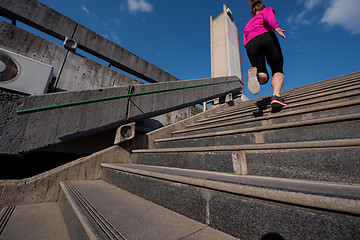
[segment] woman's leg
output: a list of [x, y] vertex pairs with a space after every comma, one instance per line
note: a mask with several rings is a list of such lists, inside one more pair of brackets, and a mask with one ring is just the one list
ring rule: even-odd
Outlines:
[[249, 89], [251, 93], [255, 94], [255, 95], [259, 93], [260, 90], [259, 75], [256, 67], [253, 67], [249, 69], [248, 74], [248, 89]]
[[268, 80], [268, 78], [269, 78], [267, 74], [263, 72], [259, 72], [258, 75], [260, 84], [266, 84]]
[[284, 74], [280, 72], [277, 72], [273, 75], [271, 84], [273, 89], [273, 95], [271, 98], [271, 106], [277, 108], [281, 108], [288, 105], [280, 96], [280, 94], [284, 81]]
[[273, 77], [272, 75], [272, 80], [271, 85], [273, 89], [273, 95], [277, 95], [280, 96], [280, 94], [284, 81], [283, 66], [284, 62], [283, 55], [281, 49], [280, 44], [274, 32], [271, 32], [269, 35], [271, 39], [272, 40], [267, 42], [268, 46], [267, 45], [266, 58], [268, 63], [272, 71]]
[[249, 69], [248, 74], [249, 79], [248, 86], [249, 90], [254, 94], [258, 94], [260, 90], [260, 84], [265, 84], [268, 80], [269, 79], [267, 70], [266, 65], [265, 55], [264, 54], [262, 48], [263, 39], [265, 35], [259, 35], [259, 36], [253, 39], [247, 44], [246, 49], [249, 60], [252, 66], [253, 67]]
[[284, 74], [280, 72], [277, 72], [273, 75], [271, 85], [273, 89], [273, 95], [277, 95], [280, 96], [280, 94], [282, 87], [284, 83]]

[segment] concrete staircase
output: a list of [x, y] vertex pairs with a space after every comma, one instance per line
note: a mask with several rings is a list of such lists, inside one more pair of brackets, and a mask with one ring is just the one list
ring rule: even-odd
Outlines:
[[[360, 239], [360, 233], [360, 90], [360, 73], [355, 73], [286, 91], [282, 95], [289, 105], [281, 110], [273, 110], [269, 105], [269, 96], [254, 99], [229, 108], [173, 132], [170, 138], [156, 139], [152, 149], [133, 150], [132, 164], [102, 164], [101, 180], [61, 182], [61, 197], [57, 206], [62, 212], [63, 222], [67, 227], [66, 234], [59, 239], [114, 239], [320, 239]], [[1, 215], [0, 229], [3, 233], [0, 238], [11, 236], [11, 215], [4, 209]], [[10, 222], [2, 230], [3, 222]]]

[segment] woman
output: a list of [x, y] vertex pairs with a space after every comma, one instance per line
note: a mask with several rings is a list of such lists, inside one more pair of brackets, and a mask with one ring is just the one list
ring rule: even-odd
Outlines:
[[254, 94], [258, 94], [260, 90], [260, 84], [266, 84], [270, 78], [266, 66], [265, 59], [272, 70], [272, 78], [271, 85], [273, 89], [273, 95], [271, 99], [271, 105], [274, 107], [288, 106], [280, 96], [281, 89], [283, 85], [284, 81], [283, 64], [284, 62], [280, 44], [274, 32], [275, 31], [285, 39], [284, 31], [279, 26], [276, 20], [274, 8], [266, 7], [264, 3], [260, 0], [249, 0], [251, 8], [252, 19], [247, 24], [244, 29], [243, 42], [247, 52], [252, 68], [250, 68], [248, 72], [249, 78], [248, 86], [250, 91]]

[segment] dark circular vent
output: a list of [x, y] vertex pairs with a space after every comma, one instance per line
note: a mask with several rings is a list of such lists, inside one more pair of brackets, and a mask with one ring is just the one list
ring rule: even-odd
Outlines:
[[19, 69], [16, 63], [8, 56], [1, 52], [0, 53], [0, 82], [4, 82], [13, 80], [19, 73]]

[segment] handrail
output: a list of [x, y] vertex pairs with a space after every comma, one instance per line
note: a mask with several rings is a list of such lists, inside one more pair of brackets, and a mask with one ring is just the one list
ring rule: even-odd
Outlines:
[[124, 98], [143, 95], [151, 94], [156, 93], [173, 91], [178, 90], [208, 86], [221, 84], [235, 82], [239, 82], [243, 84], [241, 80], [232, 80], [230, 81], [226, 81], [215, 83], [202, 84], [198, 85], [189, 86], [174, 88], [157, 90], [145, 92], [135, 93], [116, 96], [102, 98], [79, 101], [73, 102], [54, 105], [40, 107], [21, 110], [15, 111], [18, 115], [37, 112], [60, 108], [68, 107], [78, 105], [87, 104], [97, 102], [107, 101], [111, 100]]

